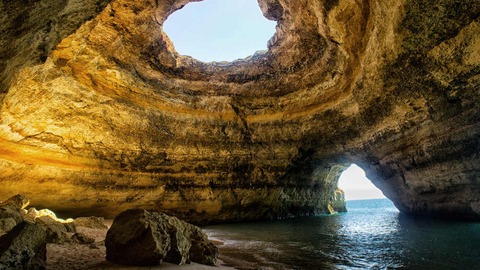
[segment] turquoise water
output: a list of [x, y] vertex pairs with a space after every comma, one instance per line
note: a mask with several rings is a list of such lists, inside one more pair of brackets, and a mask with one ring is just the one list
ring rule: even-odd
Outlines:
[[221, 257], [228, 263], [234, 264], [243, 261], [245, 266], [241, 269], [463, 269], [480, 269], [480, 223], [455, 222], [413, 217], [400, 213], [387, 198], [378, 200], [351, 201], [346, 203], [349, 212], [330, 216], [318, 216], [276, 221], [220, 225], [209, 226], [204, 228], [209, 236], [223, 241], [224, 245], [220, 246]]

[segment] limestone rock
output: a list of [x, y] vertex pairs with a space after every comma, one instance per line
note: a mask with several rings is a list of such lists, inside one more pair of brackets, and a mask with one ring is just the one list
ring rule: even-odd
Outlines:
[[331, 201], [331, 205], [334, 212], [347, 212], [345, 196], [344, 191], [340, 189], [337, 189], [335, 192], [333, 197]]
[[46, 233], [46, 239], [47, 243], [63, 244], [69, 242], [70, 238], [65, 228], [62, 224], [54, 223], [53, 224], [43, 225], [39, 226], [44, 229]]
[[0, 219], [11, 218], [18, 224], [24, 220], [24, 215], [22, 211], [24, 207], [28, 206], [29, 202], [29, 201], [25, 196], [21, 195], [16, 195], [0, 203]]
[[[0, 220], [6, 220], [4, 219], [12, 220], [16, 223], [14, 224], [18, 224], [24, 220], [24, 217], [20, 210], [20, 209], [9, 206], [0, 206]], [[10, 222], [5, 221], [5, 223], [9, 223]]]
[[189, 252], [191, 249], [192, 245], [190, 237], [191, 235], [191, 229], [192, 225], [186, 223], [174, 217], [170, 217], [162, 213], [153, 213], [158, 216], [162, 223], [167, 223], [166, 226], [167, 230], [162, 233], [169, 235], [170, 245], [169, 249], [164, 258], [163, 261], [181, 265], [188, 263], [190, 263]]
[[104, 218], [102, 217], [95, 217], [91, 216], [93, 217], [79, 217], [75, 219], [74, 218], [73, 224], [77, 227], [83, 227], [93, 229], [108, 229], [104, 222]]
[[9, 231], [18, 224], [19, 224], [24, 221], [24, 216], [20, 208], [10, 205], [3, 205], [1, 206], [0, 207], [0, 235], [7, 233]]
[[53, 243], [62, 244], [68, 241], [70, 237], [67, 233], [67, 230], [64, 224], [53, 219], [49, 216], [42, 216], [35, 219], [36, 223], [40, 227], [45, 230], [46, 234], [46, 239], [48, 243]]
[[38, 211], [34, 209], [29, 209], [29, 212], [27, 212], [27, 216], [34, 217], [34, 222], [46, 231], [46, 238], [48, 243], [52, 243], [61, 244], [65, 243], [70, 242], [70, 237], [69, 233], [73, 233], [77, 231], [72, 221], [66, 221], [62, 219], [57, 218], [55, 213], [48, 209], [42, 209]]
[[23, 222], [19, 224], [8, 233], [0, 238], [0, 269], [4, 270], [17, 269], [45, 269], [46, 255], [46, 236], [44, 230], [39, 227], [38, 225], [27, 222]]
[[127, 265], [137, 265], [142, 266], [159, 265], [170, 249], [170, 237], [167, 230], [166, 224], [157, 219], [148, 212], [143, 210], [127, 210], [116, 217], [110, 229], [108, 230], [105, 244], [107, 251], [106, 259], [111, 262]]
[[191, 245], [189, 253], [189, 258], [191, 261], [196, 262], [201, 264], [215, 266], [217, 262], [218, 253], [218, 249], [212, 242], [208, 240], [208, 238], [204, 232], [199, 228], [195, 226], [191, 226], [191, 236], [190, 234], [191, 241]]
[[24, 217], [25, 219], [33, 223], [35, 222], [35, 220], [39, 214], [38, 210], [37, 210], [33, 207], [32, 207], [28, 209], [27, 212]]
[[363, 168], [369, 178], [402, 212], [447, 217], [480, 220], [480, 102], [479, 55], [480, 29], [478, 0], [418, 0], [308, 1], [258, 0], [264, 15], [277, 21], [276, 33], [269, 42], [267, 52], [229, 63], [204, 63], [178, 53], [162, 29], [163, 22], [171, 13], [191, 1], [185, 0], [159, 1], [144, 0], [52, 1], [2, 1], [0, 16], [0, 151], [0, 197], [23, 192], [38, 204], [76, 216], [91, 215], [110, 217], [130, 208], [147, 208], [165, 212], [197, 224], [213, 222], [279, 218], [329, 213], [341, 170], [354, 163]]
[[29, 200], [24, 195], [18, 194], [4, 201], [0, 202], [0, 236], [5, 234], [15, 227], [18, 223], [19, 224], [24, 221], [25, 217], [24, 216], [23, 209], [28, 206]]
[[9, 217], [5, 218], [1, 218], [0, 221], [0, 236], [1, 236], [7, 233], [17, 225], [16, 219]]
[[189, 263], [192, 261], [204, 264], [215, 265], [218, 251], [216, 247], [210, 243], [205, 235], [198, 227], [184, 222], [174, 217], [171, 217], [159, 212], [151, 212], [139, 209], [134, 209], [123, 212], [117, 216], [107, 234], [105, 245], [107, 249], [107, 261], [128, 265], [138, 265], [142, 266], [151, 265], [159, 265], [164, 261], [179, 264]]
[[74, 222], [63, 222], [63, 224], [65, 228], [68, 233], [74, 233], [78, 230], [77, 229]]
[[42, 62], [61, 39], [72, 33], [85, 21], [90, 19], [101, 11], [104, 6], [111, 1], [107, 0], [92, 0], [82, 1], [66, 0], [64, 1], [44, 1], [40, 2], [36, 1], [19, 3], [8, 1], [2, 1], [0, 4], [0, 25], [2, 25], [2, 34], [0, 37], [0, 55], [2, 55], [0, 63], [0, 101], [2, 94], [6, 91], [11, 78], [15, 75], [14, 70], [29, 64]]
[[83, 244], [93, 244], [95, 241], [95, 239], [86, 235], [82, 233], [76, 233], [71, 236], [71, 241], [72, 243]]
[[11, 197], [5, 201], [1, 202], [0, 203], [1, 206], [8, 205], [15, 207], [19, 209], [23, 209], [28, 206], [30, 202], [28, 198], [24, 195], [20, 194], [14, 195], [16, 196]]

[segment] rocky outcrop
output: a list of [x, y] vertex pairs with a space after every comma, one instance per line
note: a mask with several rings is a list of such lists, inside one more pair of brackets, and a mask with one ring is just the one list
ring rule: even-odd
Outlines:
[[30, 269], [34, 270], [41, 269], [46, 269], [45, 265], [46, 259], [46, 235], [44, 230], [37, 225], [27, 222], [21, 222], [5, 235], [0, 237], [0, 269], [4, 270], [11, 269]]
[[6, 234], [11, 230], [17, 225], [21, 223], [25, 220], [24, 213], [24, 208], [28, 206], [29, 202], [28, 198], [23, 195], [19, 194], [9, 198], [5, 201], [0, 201], [0, 236]]
[[188, 226], [190, 242], [191, 244], [188, 256], [190, 261], [195, 262], [201, 264], [214, 266], [217, 262], [218, 252], [218, 248], [210, 241], [209, 241], [207, 236], [199, 227], [193, 226]]
[[[190, 1], [114, 0], [105, 6], [97, 1], [88, 21], [83, 16], [70, 18], [72, 23], [55, 25], [69, 30], [51, 41], [40, 58], [22, 53], [50, 35], [28, 24], [17, 33], [11, 30], [18, 22], [8, 15], [2, 15], [2, 42], [19, 49], [9, 56], [0, 58], [0, 66], [7, 66], [1, 80], [9, 82], [0, 112], [0, 197], [23, 191], [41, 205], [75, 215], [93, 214], [112, 217], [123, 210], [136, 207], [161, 210], [196, 223], [287, 217], [330, 212], [340, 172], [353, 162], [363, 168], [372, 182], [404, 212], [457, 218], [480, 219], [480, 157], [479, 54], [480, 6], [476, 0], [402, 1], [371, 0], [307, 1], [259, 0], [266, 18], [277, 20], [277, 32], [269, 42], [269, 51], [229, 63], [204, 63], [177, 53], [162, 28], [165, 18]], [[27, 6], [31, 18], [46, 18], [40, 6]], [[60, 0], [45, 0], [34, 3], [59, 4]], [[13, 1], [7, 10], [22, 10]]]
[[116, 217], [111, 227], [107, 233], [105, 243], [107, 250], [107, 260], [111, 262], [127, 265], [134, 265], [145, 266], [160, 265], [163, 261], [181, 265], [192, 262], [190, 261], [208, 265], [215, 265], [217, 260], [218, 250], [214, 244], [208, 241], [207, 236], [197, 227], [159, 212], [151, 212], [139, 209], [134, 209], [123, 212]]
[[17, 194], [9, 198], [5, 201], [0, 201], [0, 206], [8, 206], [12, 207], [16, 209], [24, 209], [30, 204], [30, 200], [25, 196], [21, 194]]
[[337, 189], [334, 194], [328, 207], [329, 207], [329, 212], [332, 213], [343, 212], [347, 212], [345, 196], [344, 191], [340, 189]]
[[60, 0], [58, 1], [32, 1], [20, 3], [9, 1], [2, 1], [0, 4], [0, 25], [2, 25], [2, 34], [0, 37], [0, 101], [8, 90], [10, 81], [15, 75], [17, 70], [24, 67], [44, 62], [48, 55], [60, 41], [80, 27], [82, 23], [93, 18], [105, 7], [109, 0], [91, 0], [87, 1], [69, 0]]
[[84, 233], [100, 235], [108, 229], [102, 217], [79, 217], [75, 219], [63, 219], [57, 218], [56, 214], [50, 210], [46, 209], [37, 210], [32, 207], [27, 210], [23, 209], [29, 205], [30, 201], [26, 196], [20, 194], [14, 196], [3, 202], [0, 202], [0, 236], [6, 234], [16, 226], [26, 221], [31, 224], [34, 224], [45, 231], [45, 239], [46, 243], [64, 244], [68, 243], [81, 244], [91, 244], [97, 240]]

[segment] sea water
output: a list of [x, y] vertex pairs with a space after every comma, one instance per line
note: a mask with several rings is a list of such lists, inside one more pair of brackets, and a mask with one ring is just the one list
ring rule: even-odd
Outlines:
[[220, 253], [227, 263], [243, 262], [243, 269], [412, 269], [480, 269], [480, 223], [448, 221], [414, 217], [400, 213], [389, 200], [385, 199], [347, 201], [348, 213], [263, 222], [255, 222], [209, 226], [204, 228], [208, 235], [224, 242], [220, 247]]

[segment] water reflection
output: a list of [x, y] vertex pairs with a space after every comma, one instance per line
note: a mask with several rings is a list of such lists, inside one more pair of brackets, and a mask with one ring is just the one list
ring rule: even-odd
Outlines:
[[235, 264], [244, 264], [243, 269], [311, 269], [480, 269], [478, 259], [480, 255], [480, 224], [472, 223], [463, 223], [413, 218], [400, 214], [388, 200], [370, 200], [348, 205], [349, 213], [330, 216], [321, 216], [271, 222], [260, 222], [211, 226], [206, 228], [209, 235], [226, 242], [220, 249], [223, 258]]

